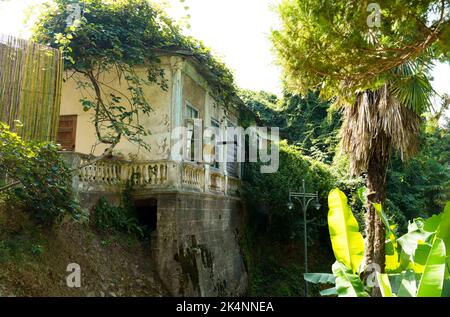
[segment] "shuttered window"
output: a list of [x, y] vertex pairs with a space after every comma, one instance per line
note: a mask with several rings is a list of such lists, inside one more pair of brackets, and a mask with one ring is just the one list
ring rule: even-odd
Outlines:
[[[238, 137], [236, 133], [230, 134], [227, 129], [227, 165], [226, 167], [228, 175], [232, 176], [233, 177], [238, 177], [238, 166], [237, 159], [238, 141]], [[237, 127], [231, 122], [229, 120], [227, 126], [230, 127]]]
[[220, 156], [219, 158], [220, 152], [220, 143], [219, 145], [220, 139], [220, 124], [217, 120], [213, 119], [211, 121], [211, 127], [214, 128], [214, 132], [215, 132], [212, 137], [212, 143], [214, 146], [214, 156], [215, 160], [213, 164], [212, 165], [213, 168], [219, 169], [220, 167], [220, 162], [219, 164]]
[[70, 151], [75, 151], [76, 139], [77, 115], [64, 115], [60, 117], [58, 132], [58, 143], [62, 145], [63, 150]]
[[202, 140], [203, 136], [202, 125], [203, 127], [202, 121], [199, 117], [199, 111], [193, 107], [189, 104], [186, 104], [185, 119], [185, 125], [187, 129], [187, 133], [185, 141], [185, 150], [184, 157], [185, 161], [198, 162], [202, 161]]

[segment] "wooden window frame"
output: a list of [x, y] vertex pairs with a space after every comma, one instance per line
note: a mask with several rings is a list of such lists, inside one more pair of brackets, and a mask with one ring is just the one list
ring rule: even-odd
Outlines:
[[72, 132], [71, 147], [71, 149], [63, 148], [64, 151], [75, 151], [76, 147], [77, 133], [77, 129], [78, 115], [60, 115], [59, 119], [58, 132], [58, 142], [63, 146], [62, 142], [60, 142], [61, 140], [59, 137], [59, 133], [62, 132], [68, 132], [70, 131], [61, 131], [61, 121], [65, 118], [72, 118], [73, 126], [72, 130], [70, 132]]

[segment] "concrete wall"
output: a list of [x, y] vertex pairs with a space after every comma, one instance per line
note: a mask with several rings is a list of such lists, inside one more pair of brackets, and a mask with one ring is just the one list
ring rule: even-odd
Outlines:
[[157, 269], [167, 289], [175, 296], [239, 296], [245, 294], [247, 287], [247, 277], [238, 242], [243, 216], [239, 200], [226, 197], [210, 195], [180, 194], [163, 194], [156, 197], [158, 201], [158, 217], [157, 232], [152, 243], [153, 255], [157, 264]]

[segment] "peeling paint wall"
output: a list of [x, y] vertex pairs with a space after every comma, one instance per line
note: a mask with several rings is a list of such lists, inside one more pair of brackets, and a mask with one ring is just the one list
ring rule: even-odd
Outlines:
[[[115, 147], [115, 153], [129, 160], [130, 155], [141, 160], [161, 160], [168, 159], [170, 154], [171, 113], [172, 91], [172, 69], [167, 58], [163, 58], [161, 65], [165, 72], [165, 78], [169, 87], [167, 91], [163, 91], [158, 85], [144, 86], [144, 92], [146, 97], [153, 109], [149, 115], [140, 115], [140, 124], [150, 129], [151, 135], [143, 138], [146, 143], [150, 145], [151, 151], [145, 149], [127, 141], [123, 140]], [[86, 112], [84, 111], [80, 101], [87, 93], [77, 88], [76, 82], [67, 72], [68, 80], [63, 84], [62, 96], [61, 115], [77, 115], [77, 122], [75, 152], [89, 154], [93, 148], [97, 143], [97, 137], [95, 131], [95, 127], [92, 121], [94, 113], [93, 110]], [[115, 74], [109, 74], [104, 76], [101, 81], [129, 96], [129, 93], [125, 87], [123, 78], [120, 82]], [[100, 144], [95, 147], [94, 155], [101, 155], [108, 146]], [[146, 70], [143, 68], [137, 68], [137, 73], [146, 78]], [[111, 89], [105, 93], [114, 92]]]

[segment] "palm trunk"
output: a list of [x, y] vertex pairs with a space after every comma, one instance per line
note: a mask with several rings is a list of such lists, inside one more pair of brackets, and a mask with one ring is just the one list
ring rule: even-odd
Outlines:
[[[389, 156], [379, 147], [373, 154], [369, 162], [367, 180], [368, 196], [368, 202], [366, 218], [366, 252], [365, 263], [366, 269], [370, 270], [366, 273], [374, 273], [374, 269], [380, 270], [380, 273], [384, 273], [385, 267], [385, 238], [386, 234], [383, 222], [371, 203], [377, 203], [384, 204], [385, 198], [386, 173]], [[372, 296], [381, 296], [379, 289], [375, 287]], [[384, 143], [381, 141], [380, 145]]]

